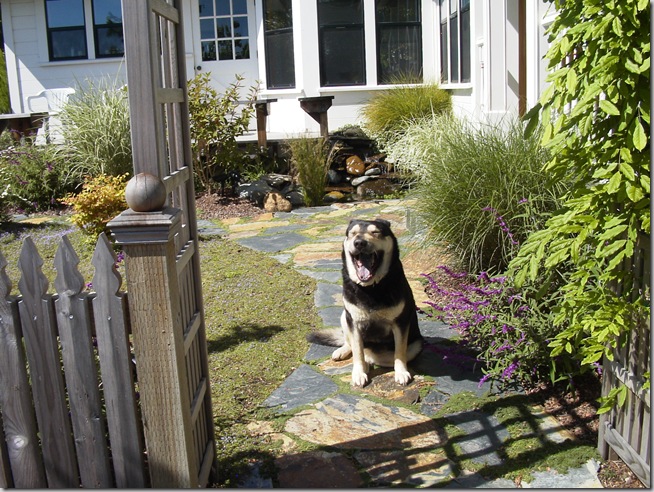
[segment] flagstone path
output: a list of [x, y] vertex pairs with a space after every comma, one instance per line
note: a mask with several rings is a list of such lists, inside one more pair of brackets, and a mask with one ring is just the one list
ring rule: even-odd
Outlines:
[[[553, 447], [574, 438], [540, 407], [526, 405], [517, 392], [501, 394], [507, 405], [517, 405], [525, 423], [524, 435], [511, 435], [495, 415], [473, 408], [442, 415], [436, 415], [452, 395], [464, 392], [481, 396], [492, 390], [487, 383], [479, 385], [482, 372], [447, 342], [456, 334], [445, 324], [432, 320], [420, 314], [420, 326], [427, 343], [422, 353], [409, 367], [415, 375], [413, 382], [405, 387], [397, 386], [390, 370], [374, 369], [370, 383], [365, 388], [341, 390], [338, 382], [350, 382], [351, 361], [333, 362], [329, 357], [334, 348], [311, 344], [303, 363], [276, 389], [262, 405], [288, 417], [282, 432], [275, 431], [269, 422], [255, 422], [250, 427], [251, 432], [280, 443], [284, 452], [277, 462], [279, 488], [344, 488], [401, 486], [410, 487], [492, 488], [602, 488], [597, 476], [598, 463], [593, 460], [562, 473], [551, 470], [534, 470], [531, 481], [515, 482], [506, 478], [489, 478], [497, 468], [512, 470], [505, 448], [508, 443], [537, 436], [541, 445]], [[435, 270], [439, 260], [436, 252], [415, 247], [419, 241], [407, 228], [406, 212], [408, 203], [402, 200], [377, 201], [298, 209], [288, 213], [263, 214], [246, 222], [237, 218], [222, 221], [218, 227], [212, 221], [198, 221], [200, 235], [221, 235], [246, 247], [267, 253], [316, 280], [315, 304], [325, 326], [337, 328], [342, 308], [341, 285], [341, 246], [349, 219], [382, 217], [390, 221], [400, 244], [402, 261], [419, 308], [427, 299], [419, 274]], [[250, 476], [241, 485], [245, 488], [273, 488], [272, 480], [261, 478], [255, 465]], [[317, 445], [319, 450], [303, 451], [302, 441]]]

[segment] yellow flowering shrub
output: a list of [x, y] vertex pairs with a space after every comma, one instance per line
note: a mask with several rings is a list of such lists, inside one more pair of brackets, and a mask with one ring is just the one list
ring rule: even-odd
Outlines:
[[85, 178], [81, 192], [75, 195], [70, 194], [61, 200], [64, 204], [72, 206], [74, 212], [71, 221], [94, 240], [106, 229], [107, 223], [128, 208], [125, 198], [125, 189], [129, 174], [125, 174], [117, 176], [103, 175]]

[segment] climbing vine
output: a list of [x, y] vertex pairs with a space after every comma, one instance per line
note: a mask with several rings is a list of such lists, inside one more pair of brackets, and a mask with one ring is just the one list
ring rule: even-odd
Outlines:
[[[538, 104], [526, 114], [527, 132], [531, 132], [540, 124], [544, 129], [542, 144], [550, 149], [553, 157], [545, 167], [553, 180], [565, 179], [574, 183], [560, 212], [549, 219], [544, 229], [531, 234], [509, 267], [518, 285], [543, 273], [565, 268], [569, 270], [569, 282], [561, 288], [561, 299], [554, 321], [562, 329], [550, 343], [552, 358], [564, 352], [576, 355], [584, 367], [599, 362], [604, 354], [612, 361], [612, 350], [628, 332], [635, 316], [649, 317], [649, 293], [638, 290], [631, 271], [623, 267], [623, 262], [633, 258], [639, 236], [650, 234], [650, 12], [648, 0], [554, 0], [558, 15], [549, 29], [550, 48], [546, 56], [549, 62], [549, 85], [542, 95]], [[624, 393], [617, 390], [602, 408], [607, 410]], [[611, 287], [618, 282], [626, 289], [618, 296]]]

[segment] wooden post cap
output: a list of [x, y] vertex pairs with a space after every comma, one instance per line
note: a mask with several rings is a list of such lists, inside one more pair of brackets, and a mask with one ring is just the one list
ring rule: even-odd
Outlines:
[[147, 212], [160, 211], [163, 209], [166, 199], [166, 191], [165, 186], [159, 177], [148, 173], [139, 173], [130, 179], [125, 190], [125, 197], [128, 205], [134, 212]]

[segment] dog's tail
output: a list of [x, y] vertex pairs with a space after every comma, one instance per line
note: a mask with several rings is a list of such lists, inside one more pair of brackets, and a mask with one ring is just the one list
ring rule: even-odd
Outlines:
[[332, 346], [339, 347], [344, 344], [344, 337], [341, 328], [335, 328], [333, 329], [328, 329], [316, 330], [311, 332], [307, 334], [306, 338], [309, 342], [316, 343], [322, 345]]

